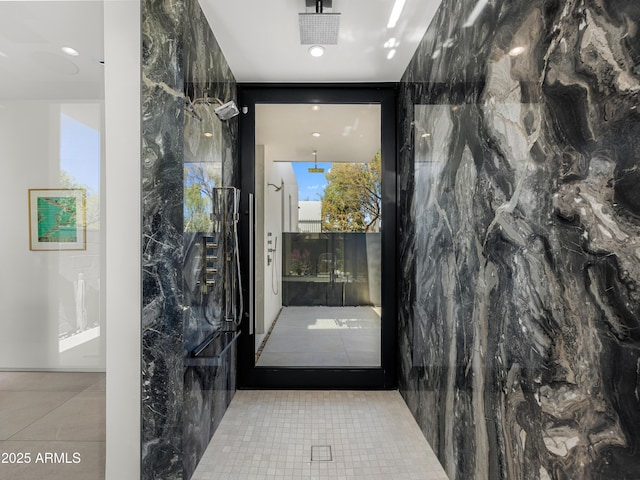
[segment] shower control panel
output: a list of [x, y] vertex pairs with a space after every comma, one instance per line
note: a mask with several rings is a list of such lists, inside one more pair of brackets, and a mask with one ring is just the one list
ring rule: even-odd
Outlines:
[[218, 271], [217, 267], [218, 253], [218, 244], [215, 242], [214, 237], [209, 236], [205, 236], [202, 238], [203, 246], [203, 259], [202, 278], [200, 282], [201, 292], [205, 294], [209, 292], [211, 288], [215, 285], [215, 277]]

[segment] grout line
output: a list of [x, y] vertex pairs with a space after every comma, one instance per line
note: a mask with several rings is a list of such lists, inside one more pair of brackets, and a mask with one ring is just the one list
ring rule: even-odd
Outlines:
[[[43, 394], [58, 393], [73, 393], [74, 395], [53, 408], [42, 415], [21, 429], [13, 433], [6, 441], [26, 441], [18, 439], [12, 440], [14, 436], [15, 436], [32, 426], [36, 423], [42, 420], [46, 417], [66, 404], [77, 397], [81, 392], [59, 391], [38, 391]], [[19, 391], [25, 393], [34, 393], [31, 391]], [[44, 441], [49, 441], [47, 440], [41, 440]]]

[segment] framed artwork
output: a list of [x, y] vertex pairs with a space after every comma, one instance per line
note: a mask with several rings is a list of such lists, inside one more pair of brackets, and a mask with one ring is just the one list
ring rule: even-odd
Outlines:
[[86, 191], [82, 189], [29, 189], [30, 246], [30, 250], [86, 250]]

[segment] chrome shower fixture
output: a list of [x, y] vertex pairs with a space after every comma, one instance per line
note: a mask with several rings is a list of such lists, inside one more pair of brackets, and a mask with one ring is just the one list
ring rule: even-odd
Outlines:
[[306, 0], [306, 8], [315, 8], [315, 13], [299, 13], [300, 39], [301, 45], [334, 45], [338, 43], [338, 36], [340, 21], [340, 13], [325, 13], [324, 8], [332, 8], [332, 0]]
[[202, 122], [202, 117], [195, 111], [195, 107], [194, 104], [189, 97], [185, 97], [186, 105], [186, 111], [187, 111], [192, 115], [200, 122]]
[[238, 115], [239, 111], [234, 101], [230, 101], [216, 108], [214, 112], [219, 119], [225, 121], [230, 119]]
[[274, 187], [275, 191], [276, 192], [278, 192], [283, 188], [284, 184], [284, 180], [281, 179], [281, 183], [280, 186], [278, 186], [272, 183], [267, 183], [267, 186], [270, 186]]
[[220, 120], [225, 121], [238, 115], [239, 114], [239, 110], [233, 100], [226, 103], [224, 103], [219, 99], [215, 97], [208, 97], [208, 96], [192, 99], [188, 96], [185, 96], [186, 109], [200, 121], [202, 121], [202, 119], [195, 110], [195, 105], [200, 104], [210, 105], [215, 104], [220, 105], [214, 109], [214, 112]]
[[311, 173], [324, 173], [325, 168], [318, 168], [317, 163], [317, 152], [315, 149], [313, 153], [314, 157], [314, 168], [308, 168], [308, 172]]

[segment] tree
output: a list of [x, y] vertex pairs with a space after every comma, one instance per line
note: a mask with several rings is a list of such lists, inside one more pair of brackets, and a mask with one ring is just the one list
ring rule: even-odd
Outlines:
[[220, 184], [220, 176], [214, 164], [200, 163], [194, 163], [192, 164], [186, 164], [184, 171], [185, 176], [184, 197], [184, 230], [188, 232], [210, 232], [213, 228], [212, 215], [216, 204], [215, 200], [216, 186]]
[[379, 230], [381, 218], [381, 154], [379, 150], [370, 163], [334, 163], [325, 176], [328, 182], [322, 199], [322, 225], [323, 231], [351, 232], [371, 232]]
[[93, 192], [91, 188], [86, 185], [79, 183], [73, 175], [65, 170], [61, 169], [60, 172], [60, 184], [62, 188], [69, 189], [81, 189], [85, 190], [86, 214], [85, 221], [86, 228], [89, 230], [100, 230], [100, 197], [99, 192]]

